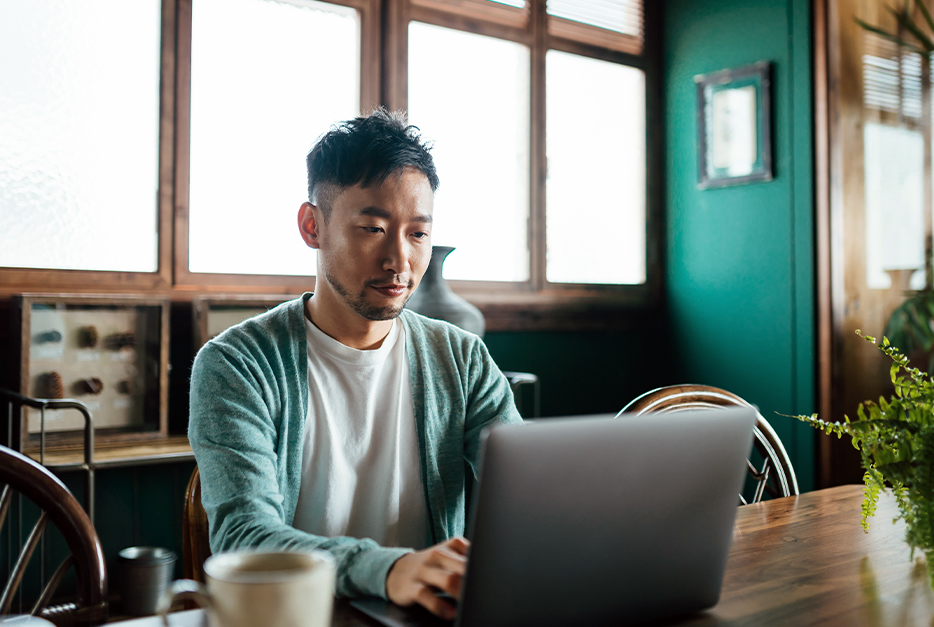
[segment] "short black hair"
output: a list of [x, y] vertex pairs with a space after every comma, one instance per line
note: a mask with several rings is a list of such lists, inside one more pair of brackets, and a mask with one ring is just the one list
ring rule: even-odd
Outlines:
[[381, 107], [368, 115], [335, 124], [328, 132], [321, 136], [306, 157], [309, 201], [322, 209], [325, 219], [329, 219], [333, 195], [341, 189], [359, 184], [363, 187], [382, 184], [393, 173], [401, 174], [404, 167], [414, 167], [426, 176], [433, 192], [439, 187], [439, 180], [430, 151], [432, 145], [422, 141], [418, 128], [407, 124], [404, 112], [391, 112]]

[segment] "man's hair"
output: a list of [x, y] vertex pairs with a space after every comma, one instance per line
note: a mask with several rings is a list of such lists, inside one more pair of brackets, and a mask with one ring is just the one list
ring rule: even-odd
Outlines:
[[306, 158], [309, 201], [321, 208], [325, 218], [329, 220], [333, 198], [341, 189], [359, 184], [364, 188], [374, 184], [380, 185], [394, 172], [400, 176], [404, 167], [414, 167], [426, 176], [433, 192], [437, 190], [439, 181], [430, 151], [431, 146], [421, 140], [418, 127], [407, 125], [404, 112], [390, 112], [380, 107], [369, 115], [336, 124], [326, 133], [320, 137]]

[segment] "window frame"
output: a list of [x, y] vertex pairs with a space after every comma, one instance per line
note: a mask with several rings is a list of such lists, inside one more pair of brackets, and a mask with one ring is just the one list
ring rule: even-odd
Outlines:
[[[663, 264], [661, 248], [662, 150], [663, 145], [660, 46], [661, 6], [650, 0], [644, 2], [644, 35], [641, 54], [635, 54], [637, 38], [611, 35], [606, 30], [548, 16], [544, 0], [529, 0], [523, 9], [484, 0], [321, 0], [356, 9], [360, 17], [361, 49], [360, 104], [363, 111], [382, 104], [394, 110], [407, 108], [408, 23], [413, 20], [517, 42], [530, 48], [530, 217], [529, 222], [530, 278], [527, 282], [449, 281], [453, 288], [483, 310], [490, 330], [582, 329], [618, 327], [626, 324], [620, 311], [655, 309], [661, 302]], [[545, 123], [545, 54], [551, 49], [635, 67], [645, 71], [646, 99], [646, 281], [638, 285], [569, 284], [549, 283], [545, 276]], [[192, 273], [188, 269], [188, 201], [192, 4], [198, 0], [163, 0], [160, 84], [158, 227], [158, 264], [155, 272], [122, 272], [20, 268], [0, 268], [0, 294], [42, 290], [166, 293], [178, 301], [206, 294], [287, 294], [314, 289], [315, 276]]]
[[177, 9], [175, 0], [162, 0], [161, 22], [159, 134], [158, 147], [158, 188], [156, 205], [157, 227], [157, 269], [153, 272], [48, 269], [13, 267], [0, 267], [0, 294], [30, 291], [66, 289], [70, 291], [94, 290], [161, 292], [172, 287], [172, 262], [173, 252], [172, 219], [174, 173], [171, 148], [174, 136], [176, 55], [176, 29]]
[[[388, 0], [384, 46], [394, 62], [385, 64], [383, 75], [383, 101], [392, 109], [407, 109], [408, 26], [411, 20], [503, 39], [530, 46], [531, 90], [530, 217], [529, 222], [530, 278], [527, 282], [449, 281], [450, 286], [485, 311], [515, 318], [515, 329], [526, 328], [528, 323], [541, 324], [541, 315], [563, 320], [561, 326], [581, 318], [593, 321], [620, 307], [657, 305], [661, 292], [660, 221], [661, 168], [659, 161], [662, 143], [657, 45], [658, 3], [647, 0], [644, 4], [644, 43], [631, 36], [611, 36], [603, 29], [547, 15], [545, 0], [528, 0], [525, 10], [478, 0]], [[646, 102], [646, 282], [638, 285], [615, 285], [548, 282], [546, 276], [546, 126], [545, 55], [550, 49], [639, 68], [645, 72]], [[641, 45], [642, 54], [635, 53]]]
[[[263, 290], [313, 289], [314, 275], [261, 275], [206, 273], [192, 273], [188, 269], [190, 134], [192, 2], [198, 0], [177, 0], [179, 5], [178, 70], [176, 108], [175, 172], [176, 178], [174, 224], [174, 266], [175, 288], [202, 291], [214, 291], [219, 287], [231, 292]], [[379, 105], [380, 70], [379, 65], [380, 12], [378, 4], [369, 0], [321, 0], [328, 3], [349, 7], [359, 11], [361, 45], [360, 110], [371, 109]], [[296, 199], [296, 213], [302, 199]]]

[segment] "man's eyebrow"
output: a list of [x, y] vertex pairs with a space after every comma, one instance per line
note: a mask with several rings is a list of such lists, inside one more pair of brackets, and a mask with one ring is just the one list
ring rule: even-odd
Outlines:
[[388, 219], [391, 217], [389, 212], [383, 209], [372, 206], [362, 208], [359, 212], [360, 215], [383, 218]]
[[[389, 212], [381, 208], [373, 206], [369, 206], [360, 209], [359, 214], [361, 215], [386, 219], [390, 219], [391, 215]], [[429, 214], [419, 214], [410, 221], [414, 222], [429, 223], [433, 222], [433, 217]]]

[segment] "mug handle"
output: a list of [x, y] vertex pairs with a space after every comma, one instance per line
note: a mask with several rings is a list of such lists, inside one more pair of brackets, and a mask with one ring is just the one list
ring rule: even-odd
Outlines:
[[162, 620], [164, 626], [169, 627], [168, 618], [169, 611], [175, 602], [182, 600], [190, 600], [207, 610], [213, 608], [212, 603], [206, 587], [202, 584], [193, 580], [181, 579], [173, 582], [160, 598], [155, 612]]

